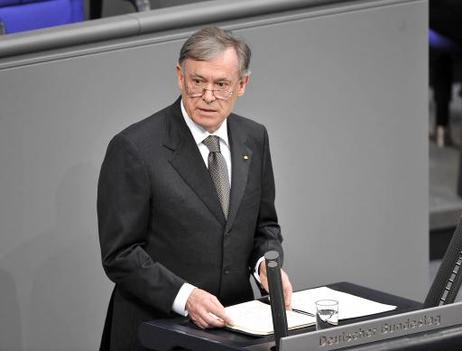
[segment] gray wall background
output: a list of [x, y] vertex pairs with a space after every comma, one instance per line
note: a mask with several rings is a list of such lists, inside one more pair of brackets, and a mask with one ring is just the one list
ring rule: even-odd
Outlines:
[[[337, 281], [348, 281], [418, 300], [423, 300], [428, 284], [428, 157], [427, 134], [427, 2], [415, 1], [380, 1], [332, 8], [303, 10], [221, 24], [246, 38], [253, 48], [252, 80], [247, 93], [238, 104], [238, 112], [265, 124], [269, 130], [277, 188], [277, 205], [285, 239], [286, 266], [296, 289]], [[172, 102], [178, 94], [174, 72], [177, 53], [183, 41], [195, 27], [54, 52], [0, 60], [0, 350], [96, 350], [112, 285], [105, 276], [101, 267], [96, 225], [96, 186], [99, 169], [108, 141], [116, 132]]]

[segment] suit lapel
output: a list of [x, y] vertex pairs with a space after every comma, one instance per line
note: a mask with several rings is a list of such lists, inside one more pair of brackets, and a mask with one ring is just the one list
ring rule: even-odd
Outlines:
[[231, 188], [229, 212], [226, 228], [227, 230], [232, 227], [234, 221], [246, 187], [248, 174], [250, 163], [252, 160], [252, 151], [246, 144], [247, 137], [243, 129], [239, 127], [235, 118], [234, 119], [232, 114], [228, 119], [228, 133], [230, 142], [232, 162], [232, 175]]
[[179, 174], [197, 195], [222, 225], [225, 225], [225, 219], [212, 180], [203, 160], [198, 148], [182, 116], [180, 106], [179, 98], [172, 107], [172, 113], [168, 117], [166, 123], [166, 136], [163, 145], [172, 151], [172, 156], [169, 161]]

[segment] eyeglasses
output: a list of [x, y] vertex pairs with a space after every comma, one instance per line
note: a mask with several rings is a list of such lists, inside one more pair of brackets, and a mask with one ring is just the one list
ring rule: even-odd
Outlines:
[[185, 80], [185, 84], [186, 92], [191, 98], [202, 97], [207, 91], [211, 91], [215, 98], [222, 100], [226, 100], [231, 97], [233, 93], [232, 86], [231, 82], [222, 82], [214, 83], [214, 89], [208, 89], [207, 86], [209, 84], [199, 79], [192, 79], [187, 85]]

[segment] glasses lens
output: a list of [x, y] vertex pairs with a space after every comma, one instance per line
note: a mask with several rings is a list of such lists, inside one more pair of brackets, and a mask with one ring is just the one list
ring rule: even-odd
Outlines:
[[194, 88], [189, 88], [188, 90], [188, 94], [192, 97], [199, 97], [203, 95], [204, 91], [204, 89]]
[[224, 100], [230, 97], [231, 93], [231, 91], [227, 90], [214, 90], [214, 95], [217, 99], [221, 99]]

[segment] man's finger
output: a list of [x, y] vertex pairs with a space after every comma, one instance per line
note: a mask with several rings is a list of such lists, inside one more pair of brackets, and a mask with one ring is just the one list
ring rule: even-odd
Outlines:
[[206, 318], [206, 323], [207, 321], [208, 325], [207, 327], [224, 327], [225, 325], [225, 324], [224, 320], [218, 317], [214, 314], [209, 312]]
[[285, 303], [286, 308], [291, 309], [292, 295], [293, 289], [289, 279], [286, 273], [281, 269], [282, 280]]
[[285, 290], [284, 293], [285, 307], [288, 309], [293, 309], [291, 308], [292, 302], [292, 291], [290, 290]]
[[213, 301], [212, 302], [212, 306], [210, 306], [210, 308], [209, 312], [213, 315], [215, 319], [221, 321], [221, 327], [226, 325], [227, 324], [232, 324], [232, 323], [231, 319], [227, 316], [226, 312], [222, 304], [217, 299]]
[[195, 316], [190, 318], [195, 325], [201, 329], [205, 329], [207, 327], [207, 323], [198, 315]]

